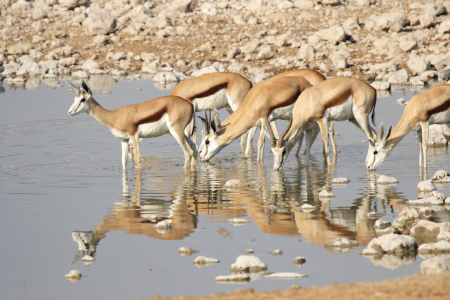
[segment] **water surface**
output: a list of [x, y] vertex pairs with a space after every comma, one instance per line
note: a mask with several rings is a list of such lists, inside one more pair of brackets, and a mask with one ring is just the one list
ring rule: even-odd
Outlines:
[[[102, 125], [86, 114], [70, 117], [67, 112], [74, 98], [64, 81], [39, 84], [29, 82], [28, 89], [15, 88], [4, 82], [0, 100], [0, 254], [0, 290], [4, 299], [128, 299], [160, 296], [198, 295], [247, 288], [258, 290], [285, 289], [296, 283], [302, 287], [394, 278], [420, 273], [421, 256], [401, 257], [389, 256], [366, 258], [358, 254], [375, 235], [374, 220], [365, 215], [373, 211], [383, 213], [381, 219], [393, 221], [408, 199], [417, 199], [416, 186], [421, 179], [415, 134], [410, 133], [375, 172], [367, 172], [364, 164], [367, 148], [364, 134], [348, 122], [335, 123], [338, 157], [335, 164], [327, 166], [320, 151], [321, 142], [314, 143], [310, 165], [305, 167], [303, 154], [298, 160], [292, 154], [281, 172], [271, 170], [272, 157], [267, 140], [263, 164], [256, 162], [256, 150], [251, 158], [245, 157], [237, 140], [225, 148], [207, 164], [198, 162], [197, 171], [185, 170], [182, 150], [170, 135], [143, 141], [141, 149], [144, 155], [142, 172], [129, 165], [125, 174], [121, 168], [121, 143]], [[169, 94], [172, 87], [157, 89], [151, 80], [116, 81], [108, 77], [93, 77], [88, 83], [93, 89], [98, 102], [109, 109]], [[246, 249], [253, 249], [257, 257], [267, 264], [269, 272], [298, 272], [309, 277], [292, 280], [264, 279], [259, 273], [246, 285], [215, 283], [216, 275], [230, 275], [230, 266]], [[405, 108], [394, 101], [402, 97], [409, 100], [412, 95], [421, 92], [403, 88], [378, 98], [376, 124], [396, 125]], [[428, 178], [441, 168], [449, 171], [449, 153], [446, 147], [428, 149]], [[360, 246], [341, 253], [322, 246], [326, 238], [339, 236], [357, 241]], [[224, 183], [232, 178], [251, 183], [251, 188], [239, 191], [230, 191], [223, 188]], [[375, 185], [375, 179], [382, 174], [398, 178], [400, 184], [390, 187]], [[220, 259], [220, 263], [199, 268], [191, 262], [199, 255]], [[73, 269], [80, 270], [83, 276], [79, 281], [71, 282], [63, 276]], [[177, 248], [188, 246], [201, 252], [189, 256], [178, 255]], [[438, 211], [432, 220], [442, 222], [450, 220], [449, 210]], [[319, 199], [318, 192], [324, 186], [336, 196], [330, 200]], [[171, 220], [172, 229], [156, 229], [153, 225], [162, 220]], [[227, 221], [234, 218], [244, 218], [252, 223], [235, 227]], [[336, 177], [347, 177], [351, 182], [345, 185], [332, 185], [331, 180]], [[315, 206], [315, 212], [303, 212], [298, 208], [305, 203]], [[306, 257], [306, 263], [300, 267], [291, 262], [297, 256]], [[91, 264], [81, 261], [85, 254], [91, 254], [96, 260]], [[450, 188], [442, 185], [438, 190], [450, 196]], [[284, 250], [282, 255], [274, 256], [267, 253], [278, 249]], [[225, 229], [229, 234], [225, 236], [218, 233], [217, 228]], [[279, 122], [280, 131], [287, 122]], [[226, 118], [227, 112], [221, 111], [222, 118]]]

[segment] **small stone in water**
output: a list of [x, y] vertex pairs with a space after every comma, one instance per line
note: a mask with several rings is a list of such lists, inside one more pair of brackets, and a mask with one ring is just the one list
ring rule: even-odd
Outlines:
[[66, 278], [79, 279], [81, 276], [81, 274], [79, 270], [72, 270], [67, 274], [65, 276]]
[[231, 272], [255, 272], [266, 271], [267, 269], [267, 264], [263, 263], [260, 259], [255, 256], [251, 255], [250, 256], [244, 255], [240, 255], [237, 259], [235, 263], [231, 265]]
[[286, 272], [281, 272], [279, 273], [272, 273], [274, 274], [264, 276], [264, 278], [278, 278], [291, 279], [296, 278], [307, 277], [307, 275], [299, 274], [300, 273]]
[[220, 263], [218, 262], [220, 261], [214, 258], [208, 258], [203, 256], [199, 256], [192, 262], [195, 264], [204, 265], [216, 263]]
[[189, 256], [197, 252], [200, 252], [197, 250], [193, 250], [192, 248], [188, 247], [182, 247], [177, 250], [177, 251], [180, 255], [185, 256]]
[[345, 184], [350, 182], [350, 180], [346, 178], [342, 177], [337, 177], [339, 178], [334, 178], [331, 182], [331, 183], [336, 184]]
[[380, 184], [395, 184], [399, 182], [398, 180], [392, 177], [389, 177], [385, 175], [381, 175], [377, 180], [377, 183]]
[[327, 198], [331, 198], [335, 197], [334, 194], [331, 193], [324, 189], [325, 190], [323, 190], [319, 193], [319, 197]]
[[217, 276], [215, 279], [215, 281], [220, 282], [243, 282], [250, 281], [250, 276], [247, 274], [233, 274], [235, 275], [221, 276]]
[[216, 229], [218, 233], [222, 235], [224, 237], [230, 237], [231, 239], [231, 233], [227, 230], [223, 228], [220, 228], [220, 227]]
[[307, 260], [303, 257], [296, 257], [293, 261], [293, 263], [297, 265], [301, 265], [305, 263], [306, 261]]
[[270, 252], [267, 253], [275, 256], [282, 255], [283, 253], [284, 252], [280, 249]]
[[229, 219], [228, 222], [232, 224], [238, 225], [242, 225], [252, 222], [244, 219], [233, 218], [235, 219]]

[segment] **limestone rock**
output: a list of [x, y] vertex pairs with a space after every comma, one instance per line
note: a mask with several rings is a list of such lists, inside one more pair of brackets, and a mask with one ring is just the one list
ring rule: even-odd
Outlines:
[[449, 231], [449, 224], [446, 222], [441, 223], [437, 223], [429, 221], [424, 220], [420, 220], [415, 226], [411, 228], [410, 235], [413, 236], [435, 236], [437, 237], [439, 233]]
[[380, 237], [372, 239], [368, 245], [368, 248], [372, 248], [378, 252], [385, 253], [394, 253], [399, 254], [403, 253], [414, 252], [417, 247], [417, 244], [414, 238], [406, 235], [387, 234]]
[[193, 262], [194, 264], [201, 265], [207, 265], [217, 263], [219, 263], [219, 260], [214, 258], [209, 258], [202, 256], [198, 256]]
[[247, 274], [232, 274], [234, 275], [223, 276], [219, 276], [215, 277], [215, 281], [220, 282], [243, 282], [250, 281], [250, 276]]
[[164, 84], [174, 82], [179, 82], [180, 80], [180, 79], [175, 73], [169, 72], [158, 72], [153, 79], [154, 82], [160, 84]]
[[323, 190], [319, 193], [319, 197], [322, 198], [333, 198], [335, 197], [334, 194], [331, 193], [324, 189], [325, 190]]
[[429, 128], [428, 145], [437, 146], [444, 146], [448, 144], [448, 141], [450, 137], [450, 129], [444, 124], [433, 124], [429, 126]]
[[392, 224], [392, 227], [402, 234], [409, 234], [411, 228], [415, 226], [419, 221], [420, 220], [420, 216], [416, 209], [408, 207], [405, 207], [399, 214]]
[[404, 68], [393, 73], [391, 77], [387, 80], [392, 84], [395, 84], [400, 85], [409, 83], [409, 77], [408, 73]]
[[374, 228], [379, 229], [385, 229], [391, 226], [391, 222], [383, 220], [376, 220], [374, 226]]
[[392, 85], [388, 82], [379, 81], [375, 81], [371, 83], [371, 86], [375, 88], [377, 90], [390, 90], [391, 86]]
[[280, 272], [278, 273], [274, 273], [269, 275], [265, 275], [264, 278], [275, 278], [290, 279], [306, 277], [307, 276], [302, 274], [290, 272]]
[[235, 263], [231, 265], [231, 272], [258, 272], [267, 270], [267, 264], [263, 263], [260, 259], [255, 256], [251, 255], [250, 256], [246, 255], [240, 255], [237, 259]]
[[195, 71], [190, 75], [193, 77], [197, 77], [202, 75], [205, 74], [218, 72], [217, 68], [213, 65], [207, 67], [205, 67], [196, 71]]
[[330, 238], [325, 241], [323, 246], [326, 247], [349, 248], [358, 247], [358, 243], [356, 241], [347, 239], [348, 238], [340, 237], [332, 237], [334, 238]]
[[334, 26], [327, 29], [323, 29], [316, 32], [316, 35], [322, 40], [328, 41], [332, 42], [337, 43], [341, 42], [345, 40], [345, 32], [343, 28], [339, 26]]
[[100, 64], [91, 59], [87, 59], [82, 65], [82, 69], [89, 72], [90, 71], [94, 69], [100, 69]]
[[195, 8], [197, 5], [198, 1], [196, 0], [175, 0], [170, 6], [170, 10], [182, 12], [188, 13], [186, 12], [192, 12]]
[[450, 252], [450, 242], [446, 240], [442, 240], [435, 243], [428, 243], [420, 245], [418, 249], [418, 252], [422, 254], [433, 253], [446, 253]]
[[432, 179], [433, 181], [440, 180], [445, 178], [449, 178], [450, 177], [450, 173], [446, 171], [442, 170], [438, 170], [433, 176]]
[[192, 248], [188, 247], [181, 247], [176, 251], [182, 256], [190, 256], [195, 253], [200, 252], [197, 250], [193, 250]]
[[64, 8], [68, 10], [74, 9], [75, 8], [86, 4], [86, 0], [58, 0], [59, 5]]
[[315, 59], [315, 55], [317, 51], [309, 44], [305, 43], [306, 44], [302, 44], [297, 54], [297, 57], [302, 60], [311, 61]]
[[436, 187], [433, 181], [431, 180], [425, 180], [427, 181], [422, 181], [418, 183], [417, 190], [417, 191], [422, 192], [430, 192], [436, 190]]
[[89, 15], [82, 23], [83, 29], [85, 34], [92, 36], [101, 34], [105, 34], [105, 35], [110, 33], [114, 30], [116, 25], [116, 21], [110, 11], [103, 9], [98, 9], [93, 12], [89, 14]]
[[409, 60], [407, 61], [407, 65], [410, 70], [412, 75], [417, 75], [422, 73], [430, 69], [430, 67], [428, 61], [418, 56], [410, 56]]
[[249, 186], [240, 180], [234, 179], [233, 180], [229, 180], [225, 183], [224, 188], [230, 190], [235, 190], [242, 189]]
[[274, 57], [275, 53], [273, 46], [269, 45], [266, 45], [261, 47], [257, 55], [256, 60], [265, 60], [270, 59]]
[[333, 184], [346, 184], [350, 182], [350, 180], [344, 177], [336, 177], [338, 178], [334, 178], [331, 182]]

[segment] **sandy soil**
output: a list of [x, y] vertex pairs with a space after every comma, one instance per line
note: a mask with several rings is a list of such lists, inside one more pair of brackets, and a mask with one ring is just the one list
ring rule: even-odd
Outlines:
[[219, 299], [223, 300], [232, 299], [260, 300], [271, 299], [296, 299], [321, 300], [330, 299], [334, 300], [349, 299], [381, 299], [385, 300], [392, 299], [398, 300], [407, 299], [431, 299], [435, 300], [444, 299], [450, 299], [450, 291], [448, 283], [450, 280], [450, 273], [443, 274], [423, 275], [419, 275], [391, 280], [387, 280], [374, 282], [364, 282], [341, 285], [336, 284], [331, 286], [319, 287], [311, 287], [303, 289], [298, 287], [293, 287], [289, 290], [281, 291], [277, 290], [269, 292], [256, 292], [251, 289], [234, 291], [234, 292], [197, 297], [180, 296], [175, 298], [165, 298], [157, 297], [154, 299], [191, 299], [202, 300]]

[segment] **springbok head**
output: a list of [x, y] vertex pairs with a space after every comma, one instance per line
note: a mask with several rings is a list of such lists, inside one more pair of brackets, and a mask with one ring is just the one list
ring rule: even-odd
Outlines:
[[82, 87], [80, 88], [71, 83], [66, 80], [68, 84], [76, 94], [74, 101], [70, 108], [68, 112], [69, 115], [74, 116], [81, 113], [86, 112], [88, 113], [90, 108], [89, 107], [88, 102], [92, 97], [92, 92], [84, 81], [82, 81]]
[[209, 118], [205, 110], [205, 118], [199, 117], [202, 121], [204, 128], [202, 131], [202, 140], [199, 149], [199, 155], [201, 161], [207, 161], [219, 152], [225, 145], [218, 142], [217, 139], [221, 134], [221, 130], [227, 126], [221, 126], [220, 116], [215, 108], [212, 113], [210, 112]]
[[385, 136], [384, 133], [384, 126], [382, 122], [379, 128], [376, 141], [369, 140], [370, 147], [369, 145], [369, 150], [366, 163], [368, 169], [373, 170], [383, 162], [389, 153], [388, 149], [386, 149], [386, 141], [390, 135], [392, 130], [392, 126], [390, 126]]
[[268, 118], [268, 114], [266, 114], [266, 122], [267, 126], [266, 130], [268, 131], [270, 137], [271, 149], [274, 156], [274, 161], [273, 170], [280, 170], [283, 165], [287, 159], [289, 154], [288, 148], [289, 142], [286, 140], [284, 140], [285, 137], [292, 125], [292, 116], [288, 125], [281, 135], [277, 140], [273, 132]]

